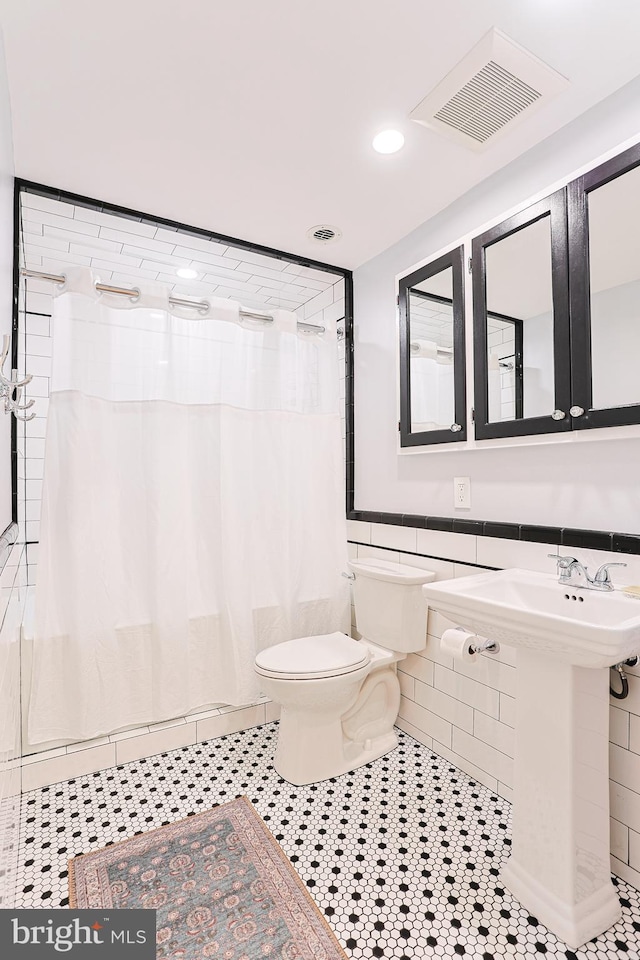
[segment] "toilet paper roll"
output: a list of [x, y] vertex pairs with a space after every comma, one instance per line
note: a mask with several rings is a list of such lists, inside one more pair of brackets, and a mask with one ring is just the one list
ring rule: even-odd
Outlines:
[[440, 640], [440, 648], [443, 653], [457, 661], [470, 662], [477, 662], [478, 657], [473, 648], [474, 644], [481, 644], [484, 642], [482, 638], [462, 628], [451, 628], [444, 631]]

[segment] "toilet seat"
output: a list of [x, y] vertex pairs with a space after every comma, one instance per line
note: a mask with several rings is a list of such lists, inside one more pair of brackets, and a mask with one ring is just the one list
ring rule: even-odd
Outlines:
[[334, 677], [351, 673], [365, 666], [371, 658], [370, 649], [342, 633], [336, 632], [331, 634], [305, 637], [277, 644], [259, 653], [255, 661], [256, 672], [263, 676], [286, 680], [320, 679]]

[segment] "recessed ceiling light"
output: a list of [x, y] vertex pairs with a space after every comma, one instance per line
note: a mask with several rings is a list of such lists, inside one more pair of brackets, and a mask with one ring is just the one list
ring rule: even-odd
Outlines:
[[176, 272], [178, 277], [185, 279], [195, 279], [197, 276], [197, 271], [190, 268], [179, 268]]
[[372, 144], [374, 149], [381, 154], [390, 154], [398, 151], [404, 146], [404, 135], [399, 131], [391, 129], [378, 133], [374, 138]]

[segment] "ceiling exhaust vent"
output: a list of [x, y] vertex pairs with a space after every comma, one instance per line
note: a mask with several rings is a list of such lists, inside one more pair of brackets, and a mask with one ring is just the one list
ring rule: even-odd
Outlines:
[[310, 228], [307, 232], [307, 237], [312, 240], [325, 244], [334, 241], [339, 240], [342, 236], [342, 231], [337, 227], [326, 224], [322, 224]]
[[568, 85], [568, 80], [494, 27], [479, 42], [410, 114], [410, 118], [475, 150], [480, 150], [494, 142], [499, 133], [523, 115], [529, 116], [534, 108], [548, 101]]

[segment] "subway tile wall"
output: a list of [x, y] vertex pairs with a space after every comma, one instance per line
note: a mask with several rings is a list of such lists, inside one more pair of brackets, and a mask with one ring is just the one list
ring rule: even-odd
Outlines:
[[[489, 419], [493, 422], [513, 419], [516, 415], [515, 404], [515, 364], [516, 360], [515, 351], [515, 334], [514, 325], [508, 322], [502, 321], [489, 315], [487, 319], [488, 323], [487, 341], [489, 352]], [[491, 383], [492, 371], [492, 361], [499, 364], [498, 371], [499, 389], [494, 396]]]
[[9, 550], [0, 574], [0, 908], [11, 905], [13, 894], [13, 879], [17, 862], [19, 817], [20, 813], [19, 796], [21, 787], [20, 752], [20, 629], [26, 596], [26, 559], [24, 545], [15, 543]]
[[82, 776], [131, 761], [149, 757], [162, 752], [198, 743], [276, 720], [279, 716], [279, 707], [265, 697], [258, 702], [242, 707], [218, 707], [168, 721], [130, 729], [93, 740], [60, 746], [23, 756], [18, 772], [22, 791], [28, 791], [75, 777]]
[[[410, 655], [398, 665], [402, 695], [398, 726], [506, 799], [512, 800], [515, 709], [517, 694], [517, 656], [514, 650], [503, 645], [498, 655], [485, 655], [474, 665], [456, 662], [440, 651], [439, 637], [452, 623], [433, 611], [429, 611], [424, 651]], [[553, 563], [546, 554], [558, 552], [556, 546], [348, 520], [350, 557], [380, 557], [435, 571], [439, 580], [476, 574], [480, 567], [517, 567], [542, 572], [553, 573]], [[625, 701], [610, 700], [610, 792], [612, 872], [640, 889], [640, 666], [628, 668], [629, 696]], [[627, 555], [627, 567], [616, 570], [616, 584], [640, 584], [640, 556]], [[579, 550], [581, 560], [592, 569], [605, 562], [620, 560], [619, 555], [593, 550]], [[353, 609], [353, 635], [359, 637]]]

